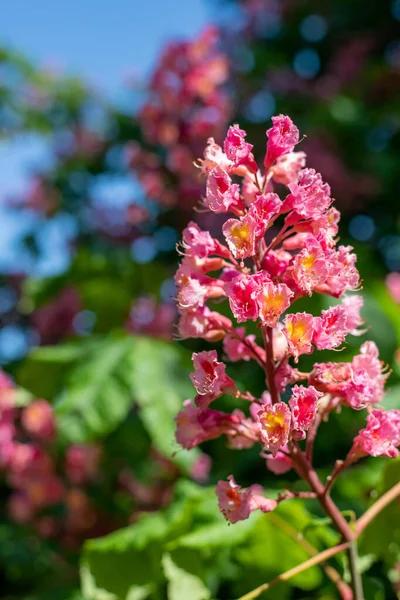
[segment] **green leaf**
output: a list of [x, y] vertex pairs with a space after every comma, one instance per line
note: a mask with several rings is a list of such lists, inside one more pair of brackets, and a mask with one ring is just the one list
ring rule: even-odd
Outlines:
[[188, 565], [184, 555], [180, 557], [180, 565], [175, 555], [175, 562], [170, 553], [165, 553], [162, 559], [162, 563], [165, 575], [168, 581], [168, 600], [186, 600], [190, 598], [190, 600], [210, 600], [211, 594], [200, 577], [187, 569], [197, 565]]
[[[301, 534], [303, 530], [312, 520], [312, 515], [308, 513], [302, 502], [291, 500], [289, 504], [283, 504], [273, 513], [260, 516], [247, 544], [240, 545], [235, 553], [237, 561], [245, 567], [264, 573], [264, 581], [271, 579], [291, 568], [307, 560], [310, 556], [286, 531], [282, 525], [281, 521], [288, 522], [290, 526]], [[322, 574], [320, 568], [316, 567], [303, 572], [292, 579], [291, 584], [306, 590], [312, 590], [322, 582]]]
[[385, 395], [381, 403], [386, 409], [400, 409], [400, 384], [399, 384], [392, 387]]
[[84, 442], [91, 439], [100, 438], [110, 433], [123, 421], [133, 402], [133, 397], [124, 380], [124, 371], [121, 365], [124, 357], [129, 350], [131, 342], [129, 338], [116, 339], [108, 338], [98, 345], [86, 360], [82, 361], [70, 373], [65, 383], [65, 389], [57, 399], [56, 404], [56, 413], [61, 436], [65, 441]]
[[129, 383], [133, 391], [135, 400], [140, 407], [140, 416], [156, 448], [166, 456], [174, 455], [174, 461], [185, 469], [190, 467], [200, 454], [198, 450], [190, 451], [182, 450], [175, 441], [175, 416], [182, 406], [184, 400], [193, 395], [193, 389], [189, 377], [189, 356], [180, 347], [160, 341], [147, 338], [134, 338], [134, 346], [131, 353], [127, 358], [127, 371]]
[[[383, 511], [379, 513], [362, 534], [360, 546], [363, 554], [373, 554], [382, 559], [391, 567], [400, 560], [400, 510], [398, 502], [394, 501], [386, 506]], [[380, 496], [400, 481], [400, 459], [392, 460], [389, 460], [384, 471], [379, 491]]]

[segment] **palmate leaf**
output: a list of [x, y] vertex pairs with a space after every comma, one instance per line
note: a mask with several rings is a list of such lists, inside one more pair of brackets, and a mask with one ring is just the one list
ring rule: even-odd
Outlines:
[[[177, 488], [177, 501], [165, 511], [143, 517], [139, 523], [98, 540], [91, 540], [85, 544], [82, 559], [82, 583], [85, 596], [90, 600], [128, 600], [132, 597], [155, 598], [206, 600], [217, 597], [222, 584], [229, 590], [228, 597], [236, 597], [307, 559], [309, 555], [282, 529], [282, 521], [301, 532], [314, 518], [299, 501], [291, 501], [279, 508], [279, 522], [273, 519], [275, 513], [264, 515], [255, 513], [247, 520], [230, 527], [219, 512], [213, 487], [205, 489], [182, 481]], [[288, 598], [290, 586], [294, 585], [304, 590], [312, 590], [322, 583], [323, 577], [321, 569], [316, 567], [299, 575], [289, 583], [279, 586], [279, 598]], [[319, 549], [326, 547], [327, 540], [312, 540]]]
[[18, 381], [35, 394], [49, 399], [55, 406], [57, 421], [63, 443], [81, 443], [106, 437], [123, 422], [134, 405], [138, 405], [140, 418], [156, 449], [186, 469], [190, 467], [199, 455], [197, 450], [189, 452], [180, 450], [175, 441], [175, 427], [174, 418], [181, 407], [184, 399], [194, 394], [188, 375], [190, 362], [189, 354], [181, 347], [155, 339], [121, 334], [103, 337], [96, 337], [77, 343], [71, 343], [60, 346], [39, 348], [30, 355], [19, 374]]

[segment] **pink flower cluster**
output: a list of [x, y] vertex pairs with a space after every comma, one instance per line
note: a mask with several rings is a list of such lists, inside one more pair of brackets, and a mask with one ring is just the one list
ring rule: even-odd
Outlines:
[[[58, 541], [61, 549], [77, 550], [85, 539], [110, 532], [124, 522], [135, 520], [142, 510], [155, 510], [171, 500], [175, 483], [180, 473], [175, 463], [150, 449], [149, 462], [151, 466], [152, 479], [149, 483], [137, 480], [132, 470], [123, 464], [124, 457], [118, 457], [114, 472], [110, 463], [107, 473], [100, 467], [105, 451], [99, 443], [61, 445], [53, 407], [46, 400], [36, 399], [23, 408], [18, 405], [19, 392], [10, 378], [0, 370], [0, 476], [7, 491], [7, 509], [9, 518], [20, 525], [29, 526], [38, 536]], [[207, 479], [210, 462], [208, 455], [202, 454], [193, 465], [191, 475], [193, 479], [203, 481]], [[120, 504], [115, 506], [113, 512], [104, 512], [104, 499], [112, 507], [114, 496], [123, 497], [127, 509], [122, 515]]]
[[[148, 197], [167, 208], [181, 201], [183, 206], [192, 206], [200, 191], [192, 166], [207, 138], [212, 136], [218, 138], [222, 135], [231, 111], [229, 98], [223, 87], [229, 76], [229, 67], [227, 59], [218, 47], [219, 31], [211, 27], [205, 30], [195, 39], [191, 41], [175, 42], [167, 45], [162, 54], [148, 88], [148, 99], [139, 113], [139, 120], [145, 141], [155, 150], [149, 150], [136, 144], [130, 144], [127, 148], [127, 157], [130, 165], [134, 170]], [[162, 161], [154, 148], [162, 147], [167, 153], [166, 161]], [[179, 194], [172, 184], [168, 172], [174, 176]]]
[[[337, 245], [339, 214], [333, 206], [329, 186], [315, 170], [305, 166], [305, 153], [294, 151], [300, 139], [298, 130], [289, 117], [280, 115], [272, 118], [272, 127], [266, 132], [267, 140], [262, 170], [257, 166], [251, 144], [246, 141], [246, 133], [236, 125], [230, 126], [222, 148], [210, 139], [199, 165], [207, 180], [203, 204], [209, 211], [234, 214], [222, 226], [225, 245], [192, 222], [183, 231], [182, 259], [175, 276], [179, 314], [178, 333], [180, 338], [201, 338], [210, 342], [222, 341], [226, 358], [232, 362], [255, 360], [265, 370], [268, 392], [258, 399], [248, 391], [240, 391], [215, 350], [193, 353], [194, 371], [191, 376], [197, 394], [193, 402], [188, 399], [177, 417], [177, 442], [188, 449], [224, 434], [232, 448], [244, 448], [259, 443], [270, 470], [278, 474], [294, 467], [300, 475], [304, 472], [299, 455], [307, 461], [320, 422], [341, 406], [369, 410], [367, 425], [356, 438], [350, 454], [354, 459], [365, 454], [395, 456], [400, 440], [399, 412], [373, 408], [383, 399], [386, 374], [374, 342], [366, 342], [350, 363], [316, 363], [310, 373], [300, 371], [295, 366], [301, 356], [317, 350], [332, 350], [340, 347], [348, 334], [361, 335], [363, 297], [353, 293], [361, 284], [351, 246]], [[259, 488], [240, 489], [232, 477], [216, 486], [220, 507], [225, 516], [233, 522], [247, 517], [254, 508], [271, 511], [275, 502], [262, 503]], [[304, 312], [286, 313], [294, 302], [313, 293], [328, 295], [341, 301], [317, 316]], [[224, 393], [250, 402], [249, 414], [236, 409], [231, 415], [209, 407]], [[255, 321], [261, 333], [259, 342], [254, 334], [246, 335], [246, 326], [235, 328], [234, 322]], [[227, 300], [232, 314], [229, 318], [212, 309], [211, 302]], [[304, 439], [308, 451], [304, 454], [299, 444]], [[283, 393], [288, 394], [288, 402], [280, 398]]]

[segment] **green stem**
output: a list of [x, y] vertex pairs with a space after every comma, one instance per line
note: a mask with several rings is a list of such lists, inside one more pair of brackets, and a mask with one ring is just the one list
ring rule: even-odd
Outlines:
[[364, 595], [363, 590], [362, 579], [360, 571], [358, 565], [359, 561], [358, 560], [357, 541], [353, 540], [350, 545], [347, 551], [351, 576], [352, 587], [354, 594], [354, 600], [364, 600]]

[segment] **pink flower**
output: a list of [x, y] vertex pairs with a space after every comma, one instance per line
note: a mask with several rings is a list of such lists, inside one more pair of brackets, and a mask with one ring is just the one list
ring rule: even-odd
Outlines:
[[342, 297], [341, 306], [345, 309], [347, 317], [347, 332], [352, 335], [359, 336], [363, 334], [366, 330], [360, 330], [357, 328], [364, 324], [364, 320], [361, 318], [360, 311], [364, 303], [363, 296], [351, 294], [353, 295], [345, 295]]
[[268, 227], [272, 224], [272, 220], [277, 216], [282, 206], [282, 202], [277, 194], [273, 193], [268, 193], [264, 195], [258, 195], [257, 199], [250, 205], [249, 213], [254, 219], [256, 226], [256, 235], [257, 239], [263, 237]]
[[245, 336], [245, 328], [242, 327], [237, 329], [230, 334], [228, 334], [224, 337], [223, 344], [224, 351], [230, 361], [235, 362], [241, 360], [248, 361], [257, 356], [264, 360], [265, 356], [265, 351], [255, 343], [255, 335], [251, 335]]
[[323, 310], [321, 316], [314, 319], [314, 325], [313, 342], [319, 350], [336, 348], [338, 346], [343, 342], [347, 334], [348, 329], [347, 324], [347, 313], [344, 307], [338, 305], [325, 310]]
[[287, 315], [284, 320], [284, 327], [283, 332], [287, 338], [289, 351], [295, 358], [296, 363], [300, 355], [304, 354], [308, 354], [312, 352], [312, 344], [311, 344], [314, 331], [314, 317], [306, 312]]
[[305, 240], [307, 247], [300, 251], [295, 257], [292, 265], [290, 269], [290, 273], [300, 290], [304, 291], [311, 295], [314, 288], [326, 281], [329, 273], [329, 264], [326, 256], [320, 244], [313, 235], [308, 235]]
[[279, 156], [292, 152], [295, 146], [299, 141], [299, 132], [297, 127], [293, 123], [291, 119], [288, 116], [281, 115], [272, 117], [272, 126], [266, 133], [268, 139], [266, 155], [264, 160], [264, 164], [267, 170], [272, 165]]
[[384, 395], [384, 386], [389, 373], [383, 373], [382, 368], [383, 364], [379, 359], [378, 349], [374, 342], [369, 341], [364, 343], [360, 349], [360, 354], [354, 357], [351, 364], [351, 376], [343, 387], [343, 395], [347, 403], [353, 408], [357, 410], [364, 408], [370, 404], [375, 404], [381, 401]]
[[226, 367], [224, 363], [218, 361], [216, 349], [192, 354], [192, 358], [194, 363], [195, 371], [189, 375], [197, 391], [200, 396], [209, 396], [213, 399], [217, 398], [227, 390], [236, 390], [235, 382], [225, 373]]
[[223, 226], [223, 232], [230, 250], [235, 257], [241, 259], [250, 257], [255, 254], [256, 230], [256, 222], [250, 214], [248, 214], [239, 220], [235, 219], [228, 219]]
[[400, 304], [400, 272], [392, 272], [387, 275], [385, 281], [388, 290], [393, 299], [396, 303]]
[[48, 440], [53, 438], [55, 434], [55, 420], [52, 406], [45, 400], [35, 400], [23, 410], [21, 419], [24, 429], [31, 435], [40, 439]]
[[230, 320], [217, 312], [211, 310], [206, 306], [196, 308], [179, 310], [181, 314], [178, 326], [179, 339], [196, 338], [202, 338], [208, 341], [217, 341], [223, 338], [227, 332], [232, 328], [232, 324]]
[[318, 402], [318, 398], [323, 397], [322, 393], [317, 391], [313, 386], [306, 387], [294, 385], [292, 389], [292, 395], [289, 401], [289, 405], [292, 413], [292, 426], [293, 434], [296, 439], [304, 439], [306, 436], [306, 432], [314, 421], [317, 412]]
[[213, 168], [208, 175], [207, 183], [205, 203], [208, 208], [214, 212], [223, 213], [230, 211], [234, 212], [237, 214], [243, 214], [245, 207], [243, 200], [240, 197], [238, 184], [233, 184], [231, 179], [228, 174], [223, 171], [218, 167]]
[[246, 133], [243, 129], [242, 131], [237, 124], [230, 126], [224, 143], [224, 150], [228, 159], [234, 163], [234, 166], [244, 165], [253, 173], [257, 172], [258, 167], [251, 152], [253, 146], [245, 141]]
[[389, 410], [387, 411], [375, 409], [367, 416], [367, 424], [365, 428], [361, 430], [354, 440], [353, 447], [349, 455], [359, 455], [384, 456], [393, 458], [398, 456], [398, 446], [400, 446], [400, 410]]
[[291, 414], [287, 405], [283, 402], [279, 402], [273, 405], [260, 407], [257, 417], [262, 442], [267, 450], [268, 450], [275, 456], [278, 450], [288, 442], [290, 432]]
[[198, 258], [206, 258], [211, 254], [215, 254], [229, 258], [230, 254], [228, 250], [212, 237], [208, 231], [202, 231], [197, 224], [191, 221], [183, 231], [182, 245], [185, 251], [185, 256], [192, 256]]
[[200, 278], [194, 277], [188, 277], [183, 280], [179, 287], [178, 296], [178, 305], [180, 309], [185, 309], [203, 307], [206, 301], [211, 298], [219, 297], [225, 295], [224, 288], [219, 284], [218, 280], [204, 276]]
[[256, 298], [261, 287], [260, 277], [256, 275], [248, 275], [244, 276], [240, 275], [225, 285], [225, 291], [228, 297], [231, 310], [238, 322], [239, 323], [250, 319], [255, 321], [258, 318], [259, 310]]
[[[280, 475], [289, 472], [293, 467], [293, 463], [289, 455], [288, 457], [289, 450], [287, 446], [283, 446], [282, 449], [278, 451], [275, 456], [269, 455], [261, 455], [266, 458], [266, 465], [269, 470], [276, 475]], [[282, 451], [281, 450], [285, 451], [285, 453]]]
[[354, 248], [350, 246], [339, 246], [337, 250], [332, 252], [329, 259], [329, 274], [325, 282], [320, 285], [315, 289], [318, 293], [327, 294], [339, 298], [344, 292], [349, 291], [356, 290], [360, 283], [360, 279], [358, 271], [355, 265], [357, 258], [355, 254], [350, 251]]
[[309, 383], [313, 385], [317, 390], [336, 396], [344, 397], [344, 389], [346, 385], [351, 378], [352, 374], [351, 365], [343, 362], [337, 363], [328, 362], [330, 363], [315, 363], [312, 371], [309, 377]]
[[186, 400], [181, 411], [180, 410], [175, 419], [177, 425], [176, 430], [176, 440], [184, 449], [191, 449], [208, 440], [214, 439], [222, 435], [227, 435], [230, 439], [238, 435], [244, 436], [246, 433], [252, 440], [253, 444], [255, 437], [253, 430], [249, 430], [247, 421], [241, 412], [236, 410], [234, 414], [229, 414], [211, 409], [207, 408], [199, 408], [194, 406], [191, 400]]
[[215, 143], [214, 138], [210, 137], [207, 141], [207, 145], [204, 152], [204, 160], [199, 160], [201, 170], [206, 174], [210, 173], [210, 171], [216, 167], [218, 167], [223, 171], [229, 171], [232, 166], [233, 166], [232, 161], [228, 159], [228, 158], [219, 145]]
[[328, 184], [323, 183], [321, 175], [313, 169], [306, 168], [300, 171], [298, 182], [289, 184], [289, 188], [291, 193], [290, 200], [290, 206], [301, 216], [307, 219], [315, 219], [321, 216], [329, 207], [332, 201], [330, 194], [330, 188]]
[[290, 305], [290, 301], [294, 294], [286, 284], [278, 284], [276, 285], [271, 282], [266, 282], [257, 296], [257, 301], [259, 308], [259, 316], [262, 323], [269, 327], [275, 327], [277, 324], [280, 317]]
[[306, 154], [303, 152], [291, 152], [278, 158], [275, 165], [272, 168], [274, 181], [286, 185], [293, 183], [297, 183], [301, 169], [305, 167], [306, 161]]
[[219, 481], [216, 487], [216, 491], [218, 499], [218, 503], [220, 510], [226, 519], [232, 523], [247, 519], [252, 511], [259, 509], [263, 512], [269, 512], [275, 509], [277, 505], [276, 500], [267, 499], [262, 496], [262, 488], [257, 485], [253, 485], [248, 488], [243, 488], [236, 483], [233, 476], [229, 476], [227, 481]]

